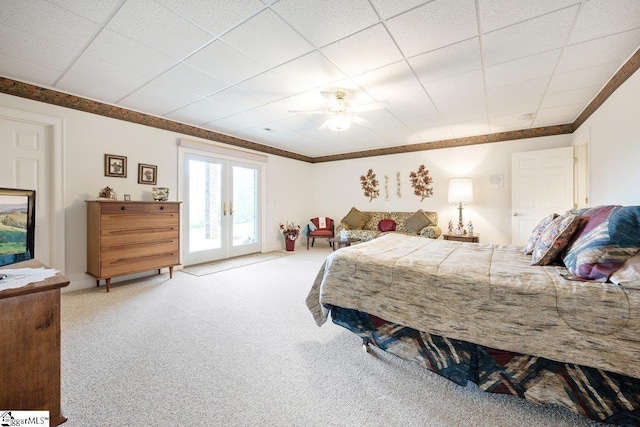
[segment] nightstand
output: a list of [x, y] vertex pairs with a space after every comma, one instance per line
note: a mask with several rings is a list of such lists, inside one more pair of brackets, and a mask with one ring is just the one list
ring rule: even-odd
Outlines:
[[475, 243], [479, 243], [479, 234], [476, 233], [472, 234], [468, 234], [460, 235], [452, 234], [444, 233], [446, 234], [442, 234], [443, 239], [445, 240], [465, 242]]

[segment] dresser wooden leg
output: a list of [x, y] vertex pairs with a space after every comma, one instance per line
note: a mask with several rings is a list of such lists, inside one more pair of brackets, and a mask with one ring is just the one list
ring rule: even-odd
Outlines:
[[106, 283], [106, 292], [109, 292], [110, 290], [110, 286], [111, 278], [107, 278], [105, 279]]
[[170, 279], [172, 279], [173, 267], [172, 266], [170, 267], [169, 268]]

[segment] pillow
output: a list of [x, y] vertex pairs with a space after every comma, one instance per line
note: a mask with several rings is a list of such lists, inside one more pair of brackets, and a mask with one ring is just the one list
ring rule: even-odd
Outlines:
[[558, 217], [559, 215], [555, 213], [547, 216], [541, 220], [538, 224], [533, 230], [528, 240], [523, 249], [523, 254], [527, 255], [531, 255], [536, 244], [539, 238], [542, 233], [554, 219]]
[[361, 212], [354, 207], [350, 211], [341, 221], [341, 222], [346, 224], [350, 229], [354, 230], [358, 229], [362, 229], [369, 219], [369, 215], [367, 215]]
[[610, 281], [615, 284], [630, 282], [640, 279], [640, 251], [633, 256], [625, 261], [625, 263], [616, 271], [610, 276]]
[[582, 218], [571, 214], [565, 214], [554, 219], [542, 233], [536, 243], [532, 253], [532, 261], [531, 265], [547, 265], [553, 262], [567, 245], [574, 234], [582, 224]]
[[382, 219], [381, 221], [380, 219], [378, 226], [378, 230], [384, 232], [391, 231], [395, 231], [396, 229], [396, 224], [394, 220], [390, 219]]
[[425, 214], [422, 209], [420, 209], [404, 221], [404, 225], [410, 233], [417, 234], [425, 227], [431, 225], [431, 221]]
[[575, 237], [568, 247], [563, 259], [564, 263], [571, 274], [578, 277], [591, 280], [604, 282], [628, 260], [640, 250], [640, 206], [628, 206], [608, 205], [591, 208], [581, 214], [585, 221], [585, 226]]

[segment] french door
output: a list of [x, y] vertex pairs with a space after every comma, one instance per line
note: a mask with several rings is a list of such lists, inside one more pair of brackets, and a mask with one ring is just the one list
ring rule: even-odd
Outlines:
[[261, 169], [259, 165], [193, 153], [185, 153], [183, 169], [184, 176], [183, 187], [184, 218], [183, 223], [184, 265], [192, 265], [261, 251], [260, 230], [261, 205], [260, 207]]

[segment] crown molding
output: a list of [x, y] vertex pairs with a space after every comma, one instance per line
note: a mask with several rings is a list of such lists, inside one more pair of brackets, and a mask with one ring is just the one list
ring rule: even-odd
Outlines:
[[196, 126], [189, 125], [69, 94], [0, 76], [0, 92], [11, 95], [90, 113], [204, 139], [265, 153], [310, 163], [319, 163], [351, 159], [455, 147], [456, 147], [572, 133], [588, 119], [609, 97], [621, 85], [640, 68], [640, 49], [639, 48], [616, 73], [577, 118], [573, 123], [468, 137], [444, 140], [327, 156], [310, 157], [204, 129]]

